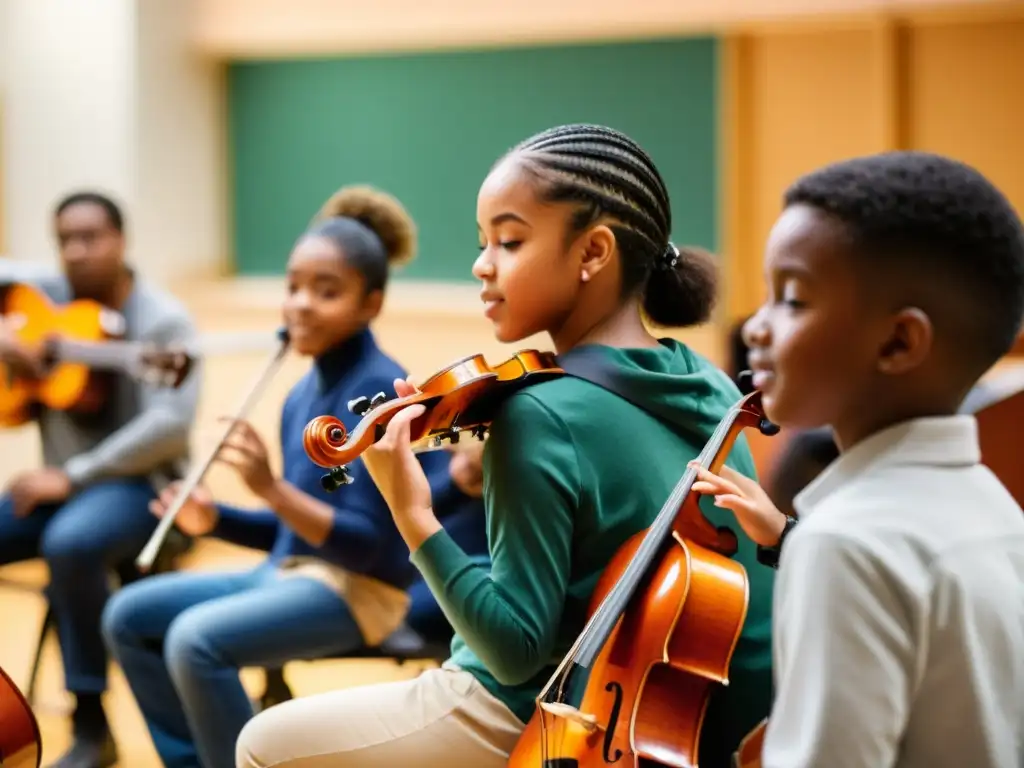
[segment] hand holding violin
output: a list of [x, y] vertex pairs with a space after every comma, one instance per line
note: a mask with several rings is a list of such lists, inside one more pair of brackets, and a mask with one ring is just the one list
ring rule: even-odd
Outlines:
[[720, 476], [712, 473], [695, 462], [690, 462], [690, 466], [698, 470], [698, 480], [692, 484], [692, 490], [700, 494], [713, 496], [715, 506], [731, 510], [745, 533], [756, 543], [765, 547], [777, 547], [786, 522], [786, 516], [776, 508], [762, 487], [749, 478], [723, 465]]
[[[391, 510], [395, 522], [411, 551], [415, 550], [441, 527], [433, 511], [429, 482], [411, 446], [410, 423], [425, 412], [424, 405], [416, 404], [400, 410], [389, 422], [383, 437], [363, 453], [362, 457], [365, 467]], [[401, 398], [414, 394], [419, 390], [410, 382], [397, 379], [395, 383], [396, 395]]]

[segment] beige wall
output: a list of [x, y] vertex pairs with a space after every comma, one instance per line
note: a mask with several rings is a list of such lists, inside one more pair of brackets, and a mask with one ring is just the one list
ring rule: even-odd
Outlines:
[[753, 310], [762, 299], [761, 249], [780, 208], [782, 191], [797, 176], [821, 164], [859, 154], [899, 148], [919, 148], [948, 154], [976, 165], [1002, 187], [1020, 211], [1024, 206], [1024, 59], [1024, 3], [997, 16], [964, 14], [915, 19], [904, 23], [882, 20], [848, 24], [841, 28], [769, 29], [733, 37], [725, 50], [725, 99], [730, 126], [723, 154], [726, 181], [724, 241], [729, 274], [728, 315], [735, 320]]
[[225, 254], [224, 154], [220, 65], [195, 55], [189, 37], [196, 0], [106, 0], [92, 3], [79, 0], [2, 0], [0, 21], [4, 42], [0, 49], [0, 85], [4, 247], [0, 255], [47, 264], [55, 259], [49, 219], [56, 199], [75, 187], [96, 187], [117, 197], [126, 208], [134, 260], [152, 277], [176, 279], [221, 272]]
[[1006, 5], [996, 0], [635, 0], [629, 4], [614, 0], [508, 0], [499, 3], [476, 0], [374, 0], [202, 0], [195, 21], [195, 39], [200, 47], [212, 55], [232, 57], [301, 55], [359, 51], [397, 50], [536, 42], [598, 40], [719, 32], [739, 25], [756, 24], [799, 16], [813, 20], [948, 7]]

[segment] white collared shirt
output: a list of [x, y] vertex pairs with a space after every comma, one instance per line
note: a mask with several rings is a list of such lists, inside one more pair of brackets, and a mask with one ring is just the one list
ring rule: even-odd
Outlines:
[[1018, 768], [1024, 766], [1024, 513], [994, 475], [981, 464], [976, 423], [971, 415], [912, 420], [877, 433], [841, 456], [795, 499], [800, 521], [785, 542], [775, 589], [774, 646], [776, 693], [762, 756], [764, 768]]

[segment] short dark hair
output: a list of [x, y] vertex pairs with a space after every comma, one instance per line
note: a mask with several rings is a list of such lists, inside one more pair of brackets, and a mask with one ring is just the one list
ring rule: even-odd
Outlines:
[[1009, 351], [1018, 335], [1024, 315], [1024, 228], [1016, 211], [1003, 194], [977, 170], [961, 162], [940, 155], [916, 151], [894, 151], [842, 161], [802, 176], [784, 194], [785, 205], [806, 204], [839, 218], [850, 236], [857, 256], [875, 272], [891, 273], [879, 283], [891, 285], [898, 291], [914, 291], [935, 297], [922, 310], [931, 312], [932, 322], [954, 335], [973, 377], [981, 374]]
[[579, 206], [571, 223], [573, 232], [580, 232], [606, 215], [616, 222], [611, 228], [615, 235], [622, 262], [623, 296], [641, 292], [644, 312], [655, 324], [668, 327], [688, 327], [708, 320], [717, 296], [717, 266], [713, 257], [698, 248], [674, 248], [669, 241], [672, 225], [669, 192], [651, 157], [633, 140], [617, 130], [597, 125], [573, 124], [545, 130], [514, 147], [509, 153], [521, 156], [525, 169], [539, 180], [541, 197], [548, 202], [571, 202]]
[[66, 195], [57, 205], [53, 216], [58, 217], [68, 208], [78, 204], [92, 204], [103, 208], [107, 216], [109, 225], [120, 233], [124, 233], [124, 218], [120, 207], [109, 197], [101, 193], [93, 191], [80, 191]]

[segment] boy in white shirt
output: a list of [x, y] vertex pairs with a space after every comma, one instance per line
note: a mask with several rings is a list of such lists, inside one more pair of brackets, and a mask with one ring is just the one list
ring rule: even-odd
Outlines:
[[896, 152], [839, 162], [802, 177], [786, 193], [784, 211], [771, 233], [765, 259], [768, 300], [743, 328], [755, 381], [769, 419], [791, 429], [831, 425], [841, 456], [795, 499], [799, 525], [777, 511], [756, 483], [725, 470], [719, 477], [704, 471], [693, 489], [714, 496], [765, 549], [767, 563], [786, 539], [775, 590], [774, 641], [776, 696], [759, 757], [764, 768], [1015, 768], [1024, 765], [1024, 511], [982, 463], [974, 418], [955, 414], [973, 383], [1012, 347], [1024, 316], [1024, 227], [1006, 198], [977, 171], [947, 158], [918, 152]]

